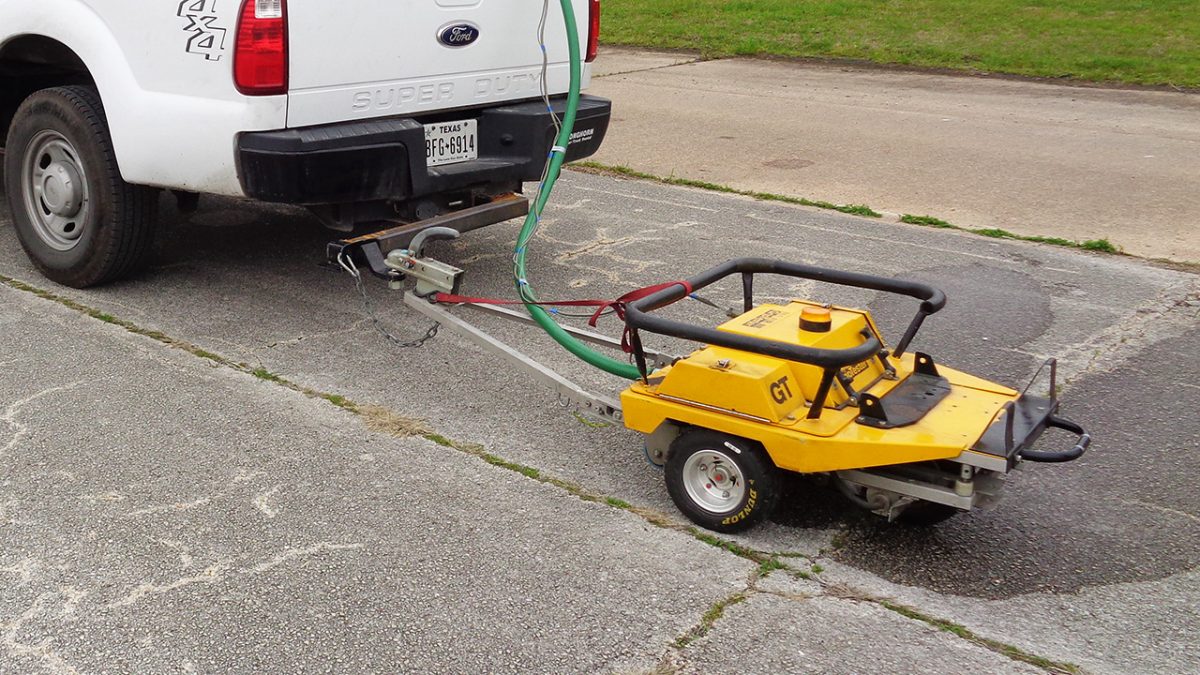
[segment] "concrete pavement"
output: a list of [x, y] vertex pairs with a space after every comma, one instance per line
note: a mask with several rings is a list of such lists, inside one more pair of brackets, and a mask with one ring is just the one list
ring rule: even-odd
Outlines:
[[[929, 323], [917, 343], [947, 363], [1016, 384], [1027, 380], [1044, 356], [1062, 356], [1066, 411], [1096, 431], [1097, 444], [1085, 459], [1067, 466], [1035, 466], [1014, 476], [1000, 507], [923, 531], [892, 527], [855, 511], [818, 480], [795, 479], [775, 520], [736, 541], [789, 567], [758, 579], [755, 563], [653, 523], [683, 524], [634, 437], [620, 429], [582, 424], [532, 379], [447, 333], [415, 351], [394, 349], [373, 332], [347, 277], [317, 266], [330, 234], [301, 212], [212, 198], [192, 217], [168, 211], [156, 265], [142, 278], [87, 292], [59, 288], [39, 277], [22, 256], [9, 225], [0, 220], [0, 272], [246, 366], [237, 370], [87, 318], [25, 292], [0, 288], [0, 434], [5, 548], [0, 557], [0, 643], [18, 670], [227, 670], [274, 663], [287, 670], [413, 669], [766, 671], [891, 672], [1026, 671], [1029, 664], [998, 655], [999, 643], [1102, 674], [1200, 669], [1195, 571], [1200, 563], [1200, 496], [1193, 481], [1200, 438], [1195, 360], [1186, 357], [1200, 321], [1200, 285], [1194, 276], [1112, 257], [907, 226], [634, 181], [568, 173], [529, 258], [542, 293], [601, 298], [741, 255], [761, 255], [933, 281], [946, 288], [951, 304]], [[537, 479], [419, 439], [396, 439], [363, 429], [363, 419], [244, 372], [255, 367], [315, 390], [423, 420], [436, 433], [537, 471]], [[509, 295], [511, 222], [432, 246], [431, 255], [468, 269], [467, 293]], [[615, 391], [621, 383], [580, 365], [530, 331], [484, 318], [482, 325], [597, 391]], [[805, 295], [870, 306], [892, 333], [910, 309], [866, 293], [833, 294], [817, 285], [780, 283], [760, 288], [763, 299]], [[370, 288], [385, 323], [400, 335], [419, 335], [428, 327], [378, 284]], [[961, 626], [950, 633], [886, 608], [879, 598]], [[544, 480], [561, 481], [617, 508], [586, 502]], [[701, 305], [683, 308], [698, 320], [714, 319]], [[712, 294], [732, 304], [736, 288]]]
[[846, 204], [866, 204], [887, 214], [933, 215], [963, 227], [1004, 229], [1021, 234], [1060, 237], [1080, 241], [1105, 238], [1136, 256], [1200, 263], [1200, 94], [1106, 89], [1022, 81], [746, 59], [700, 61], [687, 55], [604, 48], [590, 92], [614, 99], [614, 124], [596, 160], [656, 174], [725, 184], [736, 188]]

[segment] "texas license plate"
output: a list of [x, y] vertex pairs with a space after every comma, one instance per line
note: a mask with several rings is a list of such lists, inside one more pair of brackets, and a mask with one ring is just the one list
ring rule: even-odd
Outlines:
[[478, 159], [478, 121], [473, 119], [444, 122], [424, 125], [427, 157], [427, 166], [432, 167]]

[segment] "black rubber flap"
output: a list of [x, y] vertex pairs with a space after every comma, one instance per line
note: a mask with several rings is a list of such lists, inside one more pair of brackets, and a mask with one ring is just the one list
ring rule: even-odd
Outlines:
[[921, 419], [950, 393], [950, 384], [946, 378], [936, 375], [914, 373], [902, 383], [881, 398], [868, 394], [861, 394], [859, 401], [860, 416], [856, 419], [859, 424], [883, 429], [907, 426], [915, 423]]

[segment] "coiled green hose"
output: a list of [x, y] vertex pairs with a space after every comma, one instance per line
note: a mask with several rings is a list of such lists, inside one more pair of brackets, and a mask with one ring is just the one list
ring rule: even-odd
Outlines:
[[534, 321], [557, 342], [571, 353], [585, 362], [609, 373], [632, 380], [640, 379], [641, 375], [636, 367], [628, 363], [612, 358], [589, 347], [566, 332], [541, 306], [534, 304], [537, 298], [526, 277], [526, 254], [529, 244], [554, 185], [560, 174], [575, 123], [579, 104], [582, 75], [582, 62], [577, 23], [571, 0], [560, 0], [568, 41], [571, 77], [567, 103], [560, 132], [555, 142], [545, 180], [518, 236], [514, 259], [517, 290]]

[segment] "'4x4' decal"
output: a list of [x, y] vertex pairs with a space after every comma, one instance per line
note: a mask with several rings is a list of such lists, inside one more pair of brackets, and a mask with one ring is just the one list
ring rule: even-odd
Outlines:
[[176, 14], [189, 22], [184, 31], [191, 34], [187, 44], [187, 52], [204, 56], [209, 61], [219, 61], [223, 54], [227, 30], [214, 24], [219, 18], [216, 9], [217, 0], [182, 0]]

